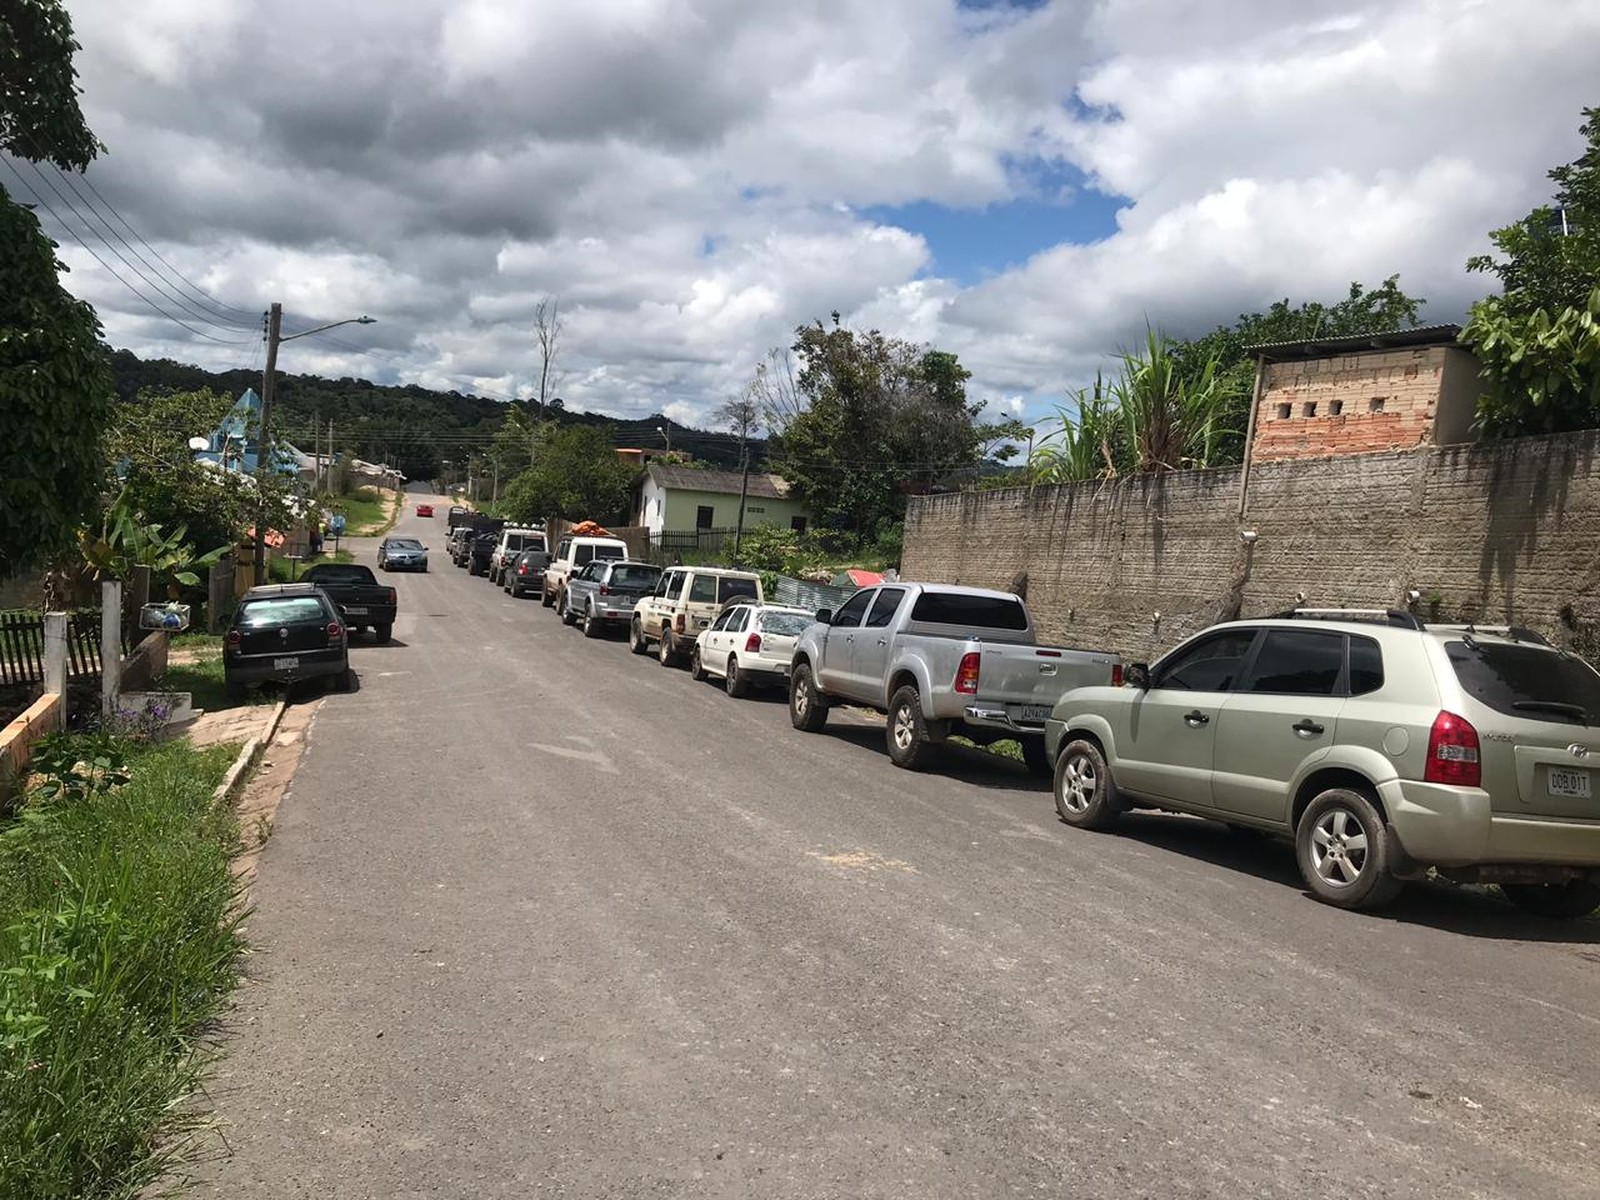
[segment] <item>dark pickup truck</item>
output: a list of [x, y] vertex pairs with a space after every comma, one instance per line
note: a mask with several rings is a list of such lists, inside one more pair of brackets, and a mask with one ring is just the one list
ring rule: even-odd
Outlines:
[[372, 630], [380, 643], [389, 643], [398, 605], [396, 589], [378, 582], [371, 569], [363, 565], [326, 563], [313, 566], [301, 578], [326, 593], [343, 615], [347, 626], [351, 630], [365, 627]]

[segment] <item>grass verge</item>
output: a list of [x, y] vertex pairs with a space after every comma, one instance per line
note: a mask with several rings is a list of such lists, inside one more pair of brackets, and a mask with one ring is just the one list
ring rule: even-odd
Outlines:
[[388, 505], [383, 493], [375, 487], [363, 486], [351, 493], [334, 500], [330, 506], [333, 511], [344, 514], [346, 521], [345, 536], [366, 536], [380, 530], [389, 519]]
[[238, 707], [272, 702], [272, 698], [264, 694], [258, 689], [245, 692], [243, 696], [234, 699], [227, 694], [224, 677], [220, 646], [215, 655], [188, 662], [170, 664], [167, 671], [153, 684], [154, 690], [166, 692], [190, 692], [194, 707], [209, 712]]
[[[112, 764], [95, 784], [72, 785], [53, 798], [34, 789], [17, 818], [0, 831], [0, 1196], [109, 1198], [134, 1196], [184, 1159], [202, 1122], [190, 1105], [214, 1054], [206, 1039], [234, 984], [240, 951], [238, 888], [229, 866], [239, 836], [231, 807], [214, 803], [212, 795], [238, 748], [225, 746], [198, 751], [181, 741], [143, 750], [102, 738], [76, 738], [57, 745]], [[124, 764], [127, 782], [113, 783]]]

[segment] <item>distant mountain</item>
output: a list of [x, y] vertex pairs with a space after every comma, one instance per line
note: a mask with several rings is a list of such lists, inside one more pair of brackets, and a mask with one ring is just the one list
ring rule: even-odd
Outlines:
[[[510, 408], [507, 401], [456, 391], [441, 391], [415, 386], [381, 385], [362, 379], [289, 374], [279, 371], [273, 422], [275, 432], [308, 453], [327, 435], [332, 422], [334, 450], [352, 450], [361, 458], [392, 464], [411, 479], [437, 476], [443, 461], [457, 462], [486, 449]], [[552, 410], [548, 415], [564, 424], [612, 425], [617, 447], [666, 448], [661, 430], [666, 430], [672, 448], [719, 467], [737, 468], [739, 457], [738, 442], [732, 435], [692, 429], [659, 414], [639, 419], [614, 418], [598, 413]], [[233, 396], [261, 386], [261, 372], [238, 369], [218, 372], [168, 359], [144, 360], [124, 349], [111, 354], [115, 390], [123, 402], [133, 402], [142, 390], [173, 392], [209, 389]], [[752, 441], [752, 464], [759, 465], [764, 459], [765, 443]]]

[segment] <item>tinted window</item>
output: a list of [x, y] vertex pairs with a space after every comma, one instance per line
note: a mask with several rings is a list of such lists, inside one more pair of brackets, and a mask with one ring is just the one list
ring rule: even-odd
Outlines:
[[1236, 630], [1204, 639], [1157, 667], [1153, 687], [1200, 691], [1226, 691], [1232, 686], [1254, 639], [1254, 630]]
[[862, 617], [874, 593], [870, 591], [864, 591], [852, 596], [835, 614], [831, 623], [834, 627], [856, 627], [860, 625]]
[[715, 603], [717, 594], [717, 580], [714, 576], [694, 575], [692, 581], [688, 596], [689, 602]]
[[1384, 675], [1382, 657], [1378, 642], [1369, 638], [1353, 636], [1349, 639], [1349, 694], [1360, 695], [1376, 691], [1384, 685]]
[[682, 573], [677, 571], [669, 571], [664, 574], [655, 594], [662, 597], [675, 598], [682, 580]]
[[750, 610], [748, 606], [741, 605], [732, 610], [727, 628], [731, 632], [742, 632], [747, 628], [749, 619]]
[[719, 582], [718, 597], [720, 602], [724, 603], [737, 598], [756, 598], [758, 593], [756, 580], [747, 578], [729, 577], [722, 577]]
[[812, 622], [812, 618], [807, 615], [791, 613], [769, 612], [762, 614], [759, 619], [761, 631], [780, 636], [800, 636]]
[[730, 610], [719, 615], [713, 623], [711, 627], [711, 631], [716, 632], [726, 631], [734, 615], [733, 611]]
[[329, 618], [322, 604], [316, 597], [294, 597], [259, 600], [247, 603], [239, 611], [238, 624], [245, 628], [258, 628], [289, 624], [318, 624]]
[[1276, 629], [1266, 631], [1261, 649], [1248, 676], [1238, 690], [1245, 692], [1316, 696], [1330, 696], [1336, 693], [1343, 669], [1345, 639], [1342, 634]]
[[961, 626], [969, 628], [988, 628], [1008, 630], [1025, 630], [1028, 626], [1026, 611], [1020, 601], [1009, 597], [995, 597], [933, 592], [925, 592], [917, 600], [912, 611], [912, 619], [921, 622]]
[[1600, 677], [1584, 660], [1572, 655], [1563, 656], [1551, 649], [1501, 643], [1453, 641], [1446, 645], [1447, 655], [1464, 690], [1475, 699], [1499, 712], [1533, 720], [1548, 720], [1589, 726], [1600, 725]]
[[638, 588], [650, 588], [657, 582], [660, 574], [659, 568], [645, 565], [619, 565], [611, 569], [610, 581], [611, 585]]
[[390, 549], [411, 551], [412, 550], [421, 550], [422, 546], [421, 542], [415, 539], [409, 538], [394, 538], [389, 540], [389, 545]]
[[905, 595], [904, 588], [883, 588], [878, 591], [877, 598], [865, 623], [869, 627], [881, 628], [889, 625], [901, 604]]
[[370, 568], [358, 565], [320, 565], [311, 569], [302, 577], [308, 582], [337, 586], [346, 585], [371, 585], [376, 586], [377, 582]]

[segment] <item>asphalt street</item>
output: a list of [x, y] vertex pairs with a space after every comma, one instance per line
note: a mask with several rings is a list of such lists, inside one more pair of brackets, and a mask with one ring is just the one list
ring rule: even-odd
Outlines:
[[432, 572], [394, 578], [402, 603], [394, 644], [354, 649], [359, 691], [327, 697], [261, 863], [249, 933], [254, 947], [211, 1095], [228, 1143], [205, 1169], [201, 1194], [234, 1197], [1188, 1197], [1590, 1197], [1600, 1184], [1600, 924], [1542, 925], [1480, 892], [1415, 887], [1381, 915], [1340, 913], [1305, 896], [1288, 849], [1186, 818], [1145, 816], [1106, 836], [1074, 831], [1056, 821], [1047, 787], [1011, 763], [961, 751], [939, 773], [909, 774], [888, 763], [880, 728], [837, 721], [816, 737], [792, 730], [781, 698], [736, 701], [611, 639], [590, 642], [531, 599], [517, 600], [449, 565], [440, 516], [400, 522], [435, 548]]

